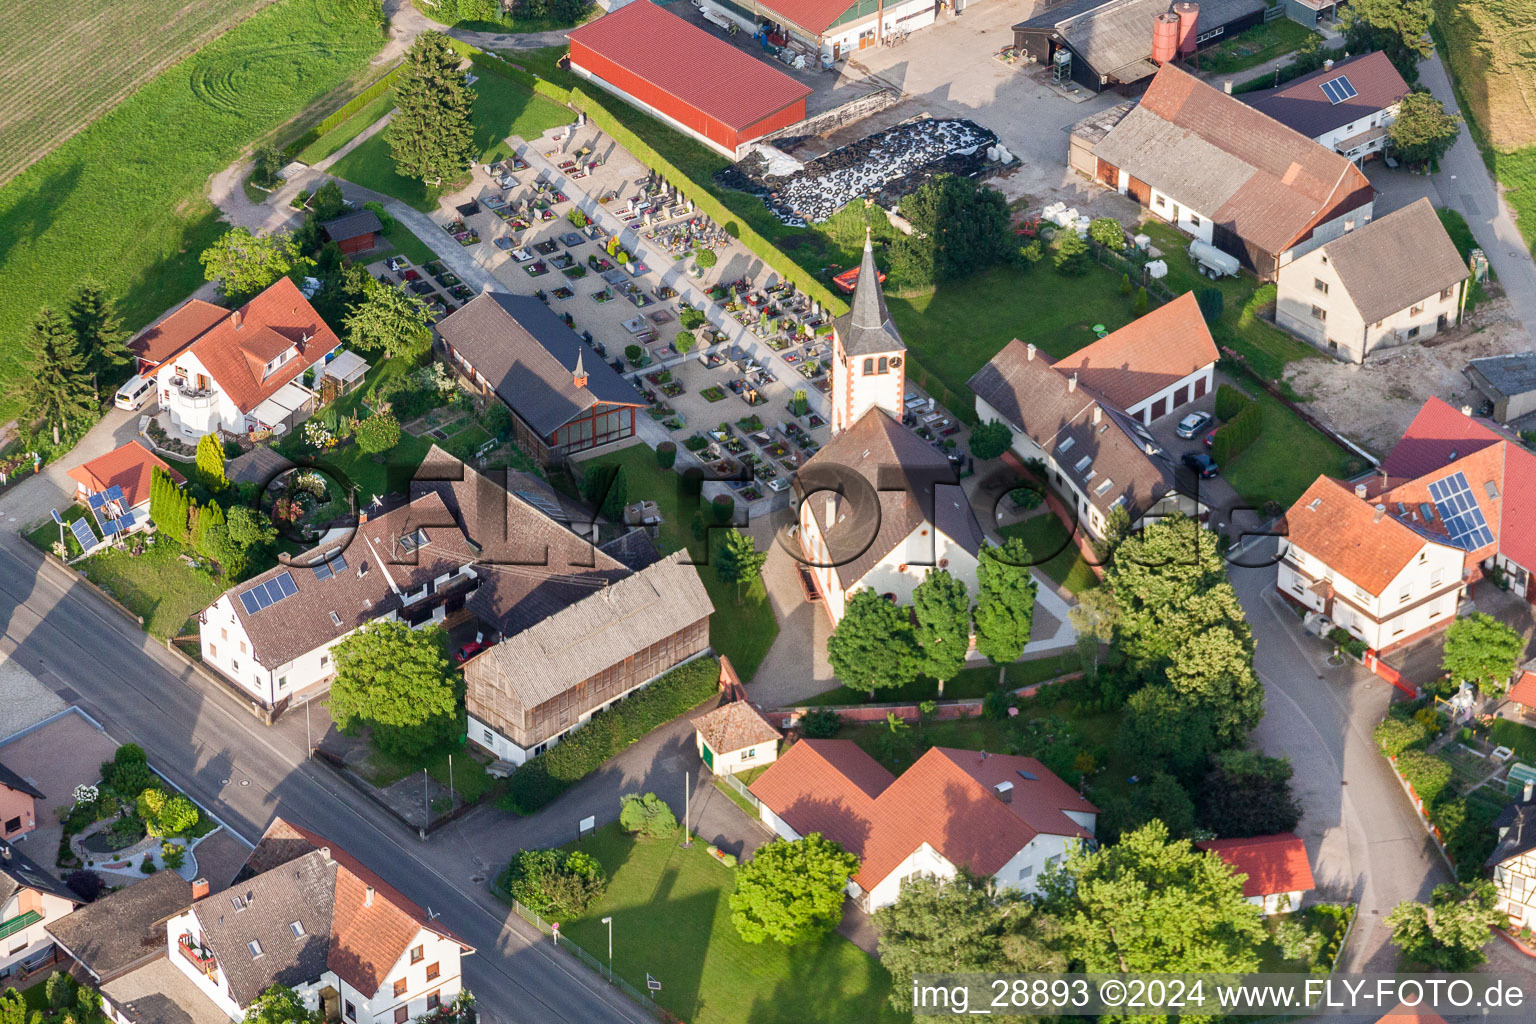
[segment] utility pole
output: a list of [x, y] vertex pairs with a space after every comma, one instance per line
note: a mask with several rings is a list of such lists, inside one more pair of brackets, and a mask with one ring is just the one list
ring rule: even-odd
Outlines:
[[448, 781], [450, 801], [450, 812], [453, 809], [454, 801], [452, 756], [450, 752], [448, 755]]
[[691, 848], [691, 828], [690, 824], [691, 808], [691, 773], [685, 770], [685, 836], [682, 844], [683, 848]]

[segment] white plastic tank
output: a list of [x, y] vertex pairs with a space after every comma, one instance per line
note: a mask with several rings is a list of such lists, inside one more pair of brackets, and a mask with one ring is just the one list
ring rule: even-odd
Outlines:
[[1190, 242], [1189, 254], [1200, 266], [1203, 272], [1214, 279], [1224, 276], [1233, 276], [1238, 274], [1241, 265], [1238, 259], [1208, 243], [1197, 239]]

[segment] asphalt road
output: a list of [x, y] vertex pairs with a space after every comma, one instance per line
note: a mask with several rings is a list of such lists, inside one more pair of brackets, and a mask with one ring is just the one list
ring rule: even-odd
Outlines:
[[248, 840], [254, 841], [278, 813], [335, 840], [363, 859], [392, 885], [431, 911], [478, 949], [463, 962], [465, 985], [476, 994], [483, 1017], [494, 1024], [562, 1022], [648, 1022], [651, 1018], [499, 903], [481, 882], [446, 874], [434, 865], [427, 845], [315, 763], [306, 763], [303, 715], [291, 715], [272, 729], [262, 725], [132, 626], [91, 591], [32, 551], [20, 536], [7, 530], [0, 538], [0, 648], [67, 700], [83, 706], [118, 740], [140, 742], [154, 766]]

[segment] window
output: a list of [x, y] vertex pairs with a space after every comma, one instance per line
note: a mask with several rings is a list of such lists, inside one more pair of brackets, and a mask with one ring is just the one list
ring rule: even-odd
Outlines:
[[232, 671], [239, 671], [239, 660], [232, 660], [231, 663]]
[[345, 1001], [344, 1008], [345, 1017], [349, 1020], [356, 1021], [357, 1018], [355, 1005], [350, 1001]]
[[1398, 595], [1400, 604], [1406, 603], [1411, 597], [1411, 588], [1404, 586], [1406, 587], [1401, 588]]
[[290, 929], [295, 937], [303, 937], [305, 934], [305, 929], [302, 922], [296, 920], [290, 923]]
[[277, 684], [279, 689], [287, 688], [288, 682], [287, 677], [283, 676], [278, 678]]
[[246, 642], [243, 640], [239, 642], [239, 650], [241, 654], [247, 654], [247, 647]]
[[220, 637], [223, 641], [228, 639], [228, 633], [227, 628], [221, 628], [220, 633]]
[[1315, 278], [1314, 281], [1314, 289], [1323, 294], [1328, 294], [1329, 288], [1329, 284], [1321, 279]]
[[1161, 209], [1166, 207], [1166, 200], [1164, 196], [1160, 195], [1155, 197], [1155, 206]]
[[1412, 326], [1407, 332], [1407, 337], [1410, 339], [1417, 337], [1420, 332], [1420, 326]]
[[1032, 876], [1034, 871], [1034, 865], [1027, 865], [1019, 869], [1018, 874], [1018, 880], [1022, 881]]
[[1409, 312], [1411, 316], [1416, 316], [1423, 312], [1424, 308], [1424, 303], [1417, 304], [1410, 308]]
[[1445, 570], [1437, 568], [1431, 573], [1430, 584], [1431, 588], [1437, 588], [1442, 584]]
[[419, 945], [410, 949], [410, 963], [415, 964], [421, 962], [424, 958], [424, 947]]
[[259, 940], [252, 939], [248, 943], [248, 948], [253, 958], [259, 958], [264, 954]]
[[329, 655], [322, 655], [320, 659], [320, 667], [324, 668], [328, 665], [329, 661]]
[[426, 979], [429, 981], [437, 979], [440, 974], [440, 964], [435, 962], [426, 968]]
[[883, 356], [878, 359], [878, 373], [883, 374], [887, 373], [889, 370], [889, 361], [887, 357]]
[[481, 731], [483, 731], [484, 741], [488, 744], [493, 744], [495, 739], [494, 733], [490, 729], [486, 728]]
[[1047, 857], [1046, 862], [1047, 867], [1054, 867], [1060, 863], [1061, 859], [1061, 855], [1054, 855]]
[[435, 991], [427, 995], [426, 1003], [428, 1011], [437, 1010], [441, 1004], [440, 993]]
[[396, 1008], [394, 1012], [394, 1024], [405, 1024], [408, 1019], [409, 1015], [407, 1006], [403, 1005]]
[[396, 980], [393, 984], [393, 997], [398, 998], [406, 992], [407, 986], [407, 980], [403, 978]]
[[1326, 310], [1316, 305], [1312, 305], [1311, 310], [1311, 314], [1313, 318], [1319, 321], [1326, 321], [1327, 315]]
[[865, 358], [863, 365], [863, 375], [869, 376], [874, 374], [874, 362], [873, 358]]
[[1439, 297], [1442, 301], [1451, 299], [1455, 291], [1455, 286], [1452, 286], [1443, 290], [1439, 293]]
[[21, 816], [16, 816], [6, 821], [4, 827], [5, 834], [9, 834], [19, 830], [21, 827]]
[[755, 759], [756, 755], [756, 748], [751, 748], [740, 754], [740, 758], [742, 761]]
[[210, 643], [209, 648], [209, 652], [211, 657], [217, 657], [217, 645]]
[[1192, 227], [1199, 227], [1201, 224], [1201, 219], [1198, 215], [1190, 214], [1189, 217], [1189, 222]]

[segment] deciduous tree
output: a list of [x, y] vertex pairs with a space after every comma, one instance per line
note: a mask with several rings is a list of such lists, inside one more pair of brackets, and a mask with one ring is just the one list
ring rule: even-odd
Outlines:
[[1012, 441], [1012, 433], [1007, 424], [999, 420], [982, 422], [972, 429], [969, 439], [970, 451], [975, 458], [982, 460], [997, 458], [1010, 448]]
[[1353, 0], [1343, 13], [1347, 49], [1354, 53], [1364, 53], [1379, 49], [1384, 51], [1405, 80], [1411, 84], [1418, 80], [1418, 62], [1433, 50], [1427, 35], [1435, 16], [1433, 0]]
[[1486, 613], [1476, 612], [1469, 616], [1459, 618], [1447, 629], [1443, 652], [1442, 669], [1450, 675], [1453, 684], [1465, 680], [1489, 692], [1501, 693], [1506, 687], [1524, 653], [1524, 640], [1518, 632]]
[[843, 616], [827, 641], [828, 661], [838, 679], [850, 688], [866, 690], [873, 694], [876, 689], [899, 687], [915, 679], [919, 671], [920, 654], [908, 612], [871, 589], [857, 591], [849, 600]]
[[366, 290], [361, 301], [353, 305], [344, 322], [349, 343], [362, 350], [381, 353], [387, 358], [421, 355], [431, 343], [432, 313], [419, 298], [403, 289], [371, 285]]
[[1507, 916], [1497, 908], [1498, 896], [1492, 881], [1479, 880], [1467, 883], [1443, 884], [1435, 888], [1429, 904], [1407, 901], [1392, 910], [1385, 920], [1392, 932], [1392, 940], [1407, 960], [1438, 971], [1461, 972], [1470, 970], [1487, 960], [1483, 948], [1491, 938], [1490, 928], [1503, 923]]
[[1292, 766], [1287, 759], [1266, 756], [1256, 751], [1233, 749], [1216, 755], [1213, 768], [1200, 788], [1199, 823], [1223, 838], [1239, 838], [1293, 831], [1299, 822], [1303, 810], [1291, 792]]
[[374, 454], [389, 450], [399, 443], [401, 436], [401, 427], [393, 413], [380, 410], [357, 424], [356, 435], [358, 446], [363, 453]]
[[965, 584], [943, 568], [929, 569], [924, 579], [913, 591], [913, 608], [917, 622], [915, 636], [922, 658], [921, 671], [938, 681], [938, 693], [942, 695], [945, 682], [952, 678], [964, 667], [972, 628], [970, 596]]
[[1127, 701], [1119, 732], [1119, 743], [1148, 773], [1159, 767], [1192, 783], [1204, 770], [1208, 759], [1219, 746], [1215, 731], [1209, 716], [1199, 704], [1174, 692], [1168, 687], [1154, 684], [1146, 686], [1132, 694]]
[[471, 164], [475, 151], [472, 111], [475, 98], [460, 67], [461, 59], [444, 35], [430, 31], [419, 36], [407, 55], [405, 68], [394, 84], [397, 108], [385, 133], [399, 175], [420, 180], [431, 188], [454, 182]]
[[55, 446], [61, 442], [61, 432], [90, 415], [92, 388], [85, 359], [79, 349], [75, 335], [66, 319], [51, 308], [44, 307], [31, 325], [29, 345], [33, 355], [29, 373], [22, 376], [17, 387], [23, 403], [23, 415], [26, 421], [41, 421], [51, 429]]
[[620, 827], [626, 832], [643, 835], [647, 839], [665, 838], [676, 833], [678, 826], [677, 818], [667, 803], [655, 793], [649, 792], [642, 795], [637, 793], [626, 794], [621, 801]]
[[1037, 587], [1030, 568], [1036, 561], [1021, 538], [1011, 536], [1000, 546], [983, 544], [977, 568], [978, 596], [974, 616], [977, 651], [1000, 665], [1010, 663], [1020, 656], [1029, 640]]
[[148, 834], [153, 837], [164, 838], [182, 833], [196, 825], [199, 819], [199, 813], [195, 804], [181, 793], [169, 793], [159, 788], [147, 788], [141, 792], [136, 802], [136, 812], [144, 821]]
[[67, 316], [84, 362], [84, 370], [90, 374], [94, 398], [100, 403], [100, 378], [129, 363], [134, 356], [125, 343], [129, 336], [117, 311], [115, 302], [99, 283], [88, 280], [80, 283], [69, 301]]
[[281, 231], [265, 236], [253, 235], [246, 227], [235, 227], [226, 232], [200, 255], [206, 280], [218, 282], [227, 302], [241, 304], [288, 274], [313, 266], [313, 261], [301, 254], [298, 243], [290, 232]]
[[322, 1018], [319, 1011], [307, 1009], [301, 997], [292, 989], [283, 985], [273, 985], [262, 993], [246, 1010], [243, 1024], [319, 1024]]
[[353, 731], [362, 726], [371, 726], [374, 742], [384, 751], [412, 757], [453, 735], [458, 729], [458, 701], [440, 629], [414, 630], [404, 623], [380, 620], [369, 624], [337, 644], [333, 650], [336, 675], [331, 688], [330, 710], [340, 729]]
[[750, 860], [737, 869], [735, 891], [728, 897], [734, 926], [745, 941], [756, 944], [769, 939], [788, 945], [810, 940], [833, 930], [841, 920], [844, 893], [849, 877], [859, 869], [859, 859], [819, 833], [812, 833], [796, 841], [777, 839], [759, 848]]
[[1428, 92], [1411, 92], [1400, 101], [1398, 115], [1388, 129], [1388, 137], [1397, 156], [1405, 162], [1415, 164], [1428, 164], [1436, 161], [1450, 149], [1460, 134], [1462, 118], [1457, 114], [1447, 113], [1441, 101]]
[[733, 527], [724, 532], [720, 539], [715, 555], [717, 576], [723, 582], [736, 584], [736, 601], [740, 604], [743, 584], [750, 584], [760, 579], [767, 556], [767, 552], [758, 551], [752, 539]]

